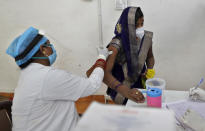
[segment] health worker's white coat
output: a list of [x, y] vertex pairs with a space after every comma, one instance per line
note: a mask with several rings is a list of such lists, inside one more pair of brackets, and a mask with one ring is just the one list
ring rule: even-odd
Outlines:
[[75, 126], [78, 120], [78, 115], [75, 106], [75, 101], [82, 97], [90, 95], [96, 92], [96, 90], [100, 88], [104, 76], [104, 72], [102, 68], [96, 68], [93, 72], [89, 78], [79, 77], [72, 74], [63, 70], [56, 69], [52, 67], [46, 66], [40, 64], [32, 63], [26, 68], [22, 70], [20, 76], [17, 88], [15, 89], [15, 93], [13, 102], [12, 111], [13, 131], [68, 131], [72, 130]]

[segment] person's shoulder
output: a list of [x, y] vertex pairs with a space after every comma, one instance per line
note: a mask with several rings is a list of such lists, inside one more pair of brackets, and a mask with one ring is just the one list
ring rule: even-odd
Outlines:
[[153, 37], [153, 32], [145, 30], [145, 35], [151, 38]]
[[61, 81], [65, 81], [64, 80], [69, 78], [70, 76], [71, 78], [71, 73], [68, 72], [64, 70], [53, 67], [49, 67], [49, 69], [46, 75], [46, 77], [45, 81], [46, 81], [53, 84], [54, 85], [59, 82]]
[[112, 38], [111, 42], [119, 44], [121, 43], [121, 38], [117, 36], [116, 36]]
[[110, 46], [111, 46], [117, 49], [118, 50], [120, 50], [121, 44], [121, 39], [118, 37], [114, 37], [108, 45], [107, 48]]
[[54, 76], [61, 75], [69, 73], [68, 72], [64, 70], [60, 69], [59, 69], [51, 66], [47, 68], [49, 69], [48, 73], [51, 74], [56, 75]]

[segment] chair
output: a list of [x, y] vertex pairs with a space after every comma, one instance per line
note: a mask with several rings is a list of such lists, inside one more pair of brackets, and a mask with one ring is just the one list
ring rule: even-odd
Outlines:
[[10, 120], [12, 120], [11, 113], [11, 111], [12, 101], [8, 100], [3, 100], [1, 101], [0, 99], [0, 110], [6, 109], [4, 110], [6, 110]]
[[12, 124], [8, 114], [6, 110], [7, 109], [1, 109], [0, 112], [0, 131], [12, 131]]
[[11, 101], [4, 97], [0, 96], [0, 131], [12, 131], [12, 126], [11, 111], [12, 101]]

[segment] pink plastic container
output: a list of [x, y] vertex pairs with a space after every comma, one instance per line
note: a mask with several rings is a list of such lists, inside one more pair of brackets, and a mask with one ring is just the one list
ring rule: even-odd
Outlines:
[[162, 90], [158, 88], [149, 88], [147, 92], [147, 106], [152, 107], [156, 107], [161, 108], [162, 102]]

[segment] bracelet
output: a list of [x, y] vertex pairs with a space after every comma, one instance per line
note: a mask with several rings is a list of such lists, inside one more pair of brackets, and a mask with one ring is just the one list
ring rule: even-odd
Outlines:
[[[95, 67], [96, 65], [100, 65], [104, 67], [103, 69], [105, 69], [106, 68], [106, 61], [102, 59], [99, 59], [96, 61], [96, 63], [95, 63]], [[99, 63], [97, 62], [102, 62], [102, 64]], [[103, 64], [103, 65], [102, 64]]]
[[116, 79], [111, 83], [111, 87], [115, 88], [114, 87], [114, 85], [117, 80]]
[[122, 85], [124, 84], [121, 83], [117, 85], [114, 87], [115, 92], [116, 91], [117, 91], [118, 88]]
[[106, 66], [106, 64], [102, 63], [102, 64], [97, 62], [93, 65], [97, 65]]
[[97, 63], [98, 62], [104, 62], [102, 63], [106, 64], [106, 61], [103, 59], [99, 59], [95, 62]]

